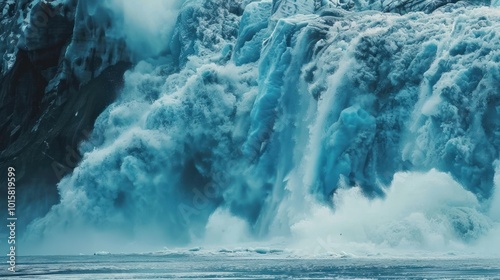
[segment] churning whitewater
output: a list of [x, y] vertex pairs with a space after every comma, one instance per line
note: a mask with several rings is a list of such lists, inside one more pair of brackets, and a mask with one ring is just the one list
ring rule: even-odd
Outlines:
[[[180, 246], [223, 247], [267, 244], [299, 254], [332, 254], [361, 256], [425, 249], [438, 252], [498, 252], [500, 213], [500, 162], [500, 9], [488, 1], [394, 1], [387, 3], [383, 1], [219, 0], [188, 0], [184, 1], [151, 1], [144, 10], [113, 5], [121, 1], [103, 1], [124, 23], [122, 36], [138, 62], [125, 76], [125, 84], [119, 98], [98, 117], [92, 135], [79, 147], [83, 158], [78, 167], [58, 184], [60, 201], [45, 217], [35, 220], [28, 228], [26, 253], [60, 253], [145, 251]], [[150, 16], [148, 10], [154, 11], [145, 26], [132, 25], [135, 18]]]

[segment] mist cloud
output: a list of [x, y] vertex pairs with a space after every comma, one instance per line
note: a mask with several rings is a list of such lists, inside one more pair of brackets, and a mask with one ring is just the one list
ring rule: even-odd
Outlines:
[[170, 41], [175, 24], [178, 12], [184, 0], [159, 0], [137, 1], [115, 0], [110, 0], [106, 3], [116, 16], [116, 32], [123, 32], [128, 48], [132, 52], [133, 58], [138, 60], [144, 58], [158, 55], [162, 52], [168, 50]]

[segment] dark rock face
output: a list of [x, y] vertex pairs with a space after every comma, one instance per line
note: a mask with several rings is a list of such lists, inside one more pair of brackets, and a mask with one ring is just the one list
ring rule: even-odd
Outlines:
[[50, 7], [44, 2], [40, 2], [31, 9], [29, 17], [30, 23], [23, 34], [19, 34], [21, 39], [18, 44], [15, 62], [11, 69], [3, 76], [0, 82], [0, 94], [2, 102], [0, 106], [0, 132], [2, 136], [0, 140], [0, 149], [5, 150], [9, 145], [14, 143], [19, 136], [31, 129], [42, 113], [44, 107], [42, 102], [50, 101], [44, 98], [44, 92], [48, 83], [55, 75], [62, 56], [62, 52], [71, 38], [74, 23], [69, 19], [58, 13], [55, 7]]
[[[63, 6], [53, 6], [42, 1], [35, 5], [27, 1], [19, 1], [7, 7], [7, 2], [0, 2], [0, 11], [7, 9], [7, 15], [12, 15], [0, 22], [0, 38], [11, 38], [14, 45], [0, 44], [0, 52], [5, 56], [1, 62], [0, 89], [0, 170], [6, 171], [9, 166], [16, 167], [17, 191], [17, 208], [25, 223], [45, 213], [58, 199], [56, 184], [61, 178], [75, 167], [79, 161], [78, 145], [89, 134], [98, 115], [114, 100], [122, 82], [123, 73], [131, 66], [124, 56], [103, 63], [99, 51], [91, 46], [104, 38], [104, 33], [97, 34], [97, 38], [90, 37], [88, 25], [83, 33], [80, 26], [74, 20], [79, 3], [75, 1], [69, 1]], [[0, 205], [5, 209], [7, 191], [4, 182], [6, 176], [1, 176]], [[89, 51], [78, 57], [72, 54], [68, 57], [68, 49], [76, 45]], [[15, 19], [29, 17], [29, 23], [23, 32]], [[91, 75], [82, 78], [72, 66], [88, 70]], [[77, 18], [84, 17], [84, 9]], [[9, 36], [9, 30], [16, 36]], [[86, 40], [82, 35], [87, 35]]]
[[73, 11], [72, 13], [73, 8], [60, 6], [51, 6], [42, 1], [32, 7], [29, 17], [29, 24], [24, 33], [18, 47], [29, 50], [38, 50], [50, 48], [66, 43], [72, 34], [73, 30], [74, 20], [72, 17]]

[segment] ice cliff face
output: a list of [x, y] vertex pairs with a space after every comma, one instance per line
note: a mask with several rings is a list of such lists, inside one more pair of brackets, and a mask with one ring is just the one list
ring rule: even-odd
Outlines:
[[[493, 47], [498, 41], [495, 30], [481, 21], [491, 22], [486, 16], [479, 16], [485, 8], [472, 10], [470, 18], [460, 9], [450, 12], [436, 12], [430, 15], [418, 14], [402, 15], [370, 12], [364, 13], [350, 13], [326, 8], [320, 11], [321, 16], [307, 16], [299, 15], [278, 21], [271, 37], [265, 41], [259, 68], [259, 91], [251, 115], [251, 128], [243, 149], [247, 154], [262, 157], [264, 146], [268, 146], [276, 135], [276, 124], [284, 116], [291, 117], [285, 131], [299, 126], [292, 116], [310, 116], [296, 112], [294, 106], [303, 101], [301, 108], [312, 102], [316, 113], [309, 141], [314, 160], [307, 165], [314, 176], [310, 182], [328, 195], [337, 187], [339, 179], [344, 178], [353, 185], [360, 185], [368, 192], [379, 193], [392, 179], [394, 172], [401, 170], [423, 170], [435, 167], [451, 172], [458, 180], [481, 197], [486, 198], [491, 194], [493, 171], [492, 162], [498, 158], [498, 126], [491, 124], [496, 122], [498, 106], [497, 64], [489, 64], [497, 59], [497, 54]], [[305, 91], [308, 97], [300, 99]]]
[[[114, 100], [116, 92], [122, 83], [122, 77], [130, 62], [134, 60], [135, 50], [126, 43], [125, 34], [116, 31], [120, 19], [115, 13], [124, 14], [112, 5], [105, 5], [100, 1], [37, 1], [0, 1], [1, 20], [0, 31], [0, 53], [2, 57], [0, 64], [0, 167], [15, 166], [18, 170], [18, 181], [24, 191], [19, 194], [19, 208], [25, 210], [26, 222], [42, 214], [58, 201], [55, 184], [76, 166], [80, 158], [77, 152], [77, 145], [82, 139], [86, 139], [92, 129], [94, 121], [106, 106]], [[32, 203], [38, 199], [42, 203]], [[7, 200], [2, 200], [2, 206]]]
[[[47, 250], [55, 239], [59, 244], [101, 233], [126, 240], [145, 237], [153, 243], [184, 244], [216, 235], [221, 220], [239, 228], [238, 235], [264, 238], [272, 236], [302, 236], [318, 222], [335, 221], [331, 228], [320, 230], [333, 232], [344, 226], [342, 201], [352, 202], [354, 196], [365, 209], [384, 216], [381, 227], [359, 229], [364, 235], [355, 240], [396, 246], [408, 240], [423, 246], [435, 244], [435, 236], [464, 243], [479, 239], [493, 228], [500, 217], [489, 210], [494, 201], [494, 182], [500, 150], [500, 85], [499, 10], [482, 1], [316, 1], [284, 0], [241, 1], [187, 0], [182, 5], [166, 51], [155, 60], [145, 59], [125, 74], [125, 83], [120, 97], [97, 118], [92, 135], [80, 145], [81, 163], [57, 185], [61, 199], [46, 216], [33, 222], [28, 229], [41, 251]], [[94, 52], [115, 55], [118, 45], [108, 45], [106, 38]], [[378, 199], [387, 196], [383, 206], [371, 206], [363, 197]], [[321, 205], [333, 206], [341, 214], [317, 217], [318, 213], [331, 213]], [[109, 246], [109, 239], [96, 238], [89, 241], [98, 246]], [[420, 204], [410, 201], [406, 209], [400, 202], [413, 195]], [[81, 71], [76, 71], [78, 77], [94, 77]], [[92, 14], [89, 10], [77, 9], [77, 13]]]

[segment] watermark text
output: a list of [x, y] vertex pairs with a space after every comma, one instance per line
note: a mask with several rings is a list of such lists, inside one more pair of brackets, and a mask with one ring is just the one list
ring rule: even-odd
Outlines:
[[7, 177], [8, 197], [7, 195], [8, 203], [8, 209], [7, 227], [9, 230], [8, 240], [9, 248], [8, 258], [7, 263], [9, 264], [8, 269], [11, 272], [15, 272], [16, 266], [16, 223], [17, 219], [16, 214], [16, 183], [15, 168], [11, 167], [8, 167], [7, 172]]

